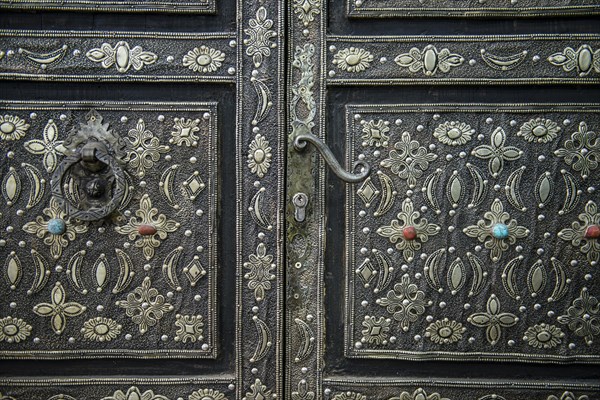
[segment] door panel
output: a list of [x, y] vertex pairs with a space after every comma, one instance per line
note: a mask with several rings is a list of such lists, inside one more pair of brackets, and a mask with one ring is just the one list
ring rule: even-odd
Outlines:
[[[196, 8], [162, 9], [171, 12], [155, 15], [151, 7], [162, 7], [169, 2], [147, 2], [126, 15], [114, 7], [96, 3], [93, 8], [107, 13], [69, 12], [85, 3], [71, 3], [51, 11], [21, 12], [17, 3], [1, 15], [0, 55], [3, 131], [1, 142], [3, 201], [1, 242], [3, 284], [2, 321], [0, 397], [14, 399], [249, 399], [282, 396], [281, 366], [282, 249], [280, 220], [283, 176], [282, 148], [283, 22], [281, 4], [220, 3], [216, 15], [203, 15], [215, 2], [189, 2]], [[106, 139], [108, 149], [94, 152], [101, 161], [111, 157], [110, 168], [91, 171], [79, 161], [91, 162], [82, 147], [92, 137]], [[115, 203], [115, 211], [97, 208]]]
[[[308, 24], [296, 15], [290, 20], [290, 136], [311, 133], [323, 139], [349, 171], [357, 160], [370, 164], [370, 177], [354, 186], [340, 181], [314, 151], [288, 151], [288, 202], [300, 191], [308, 195], [307, 218], [299, 223], [288, 207], [288, 307], [289, 353], [287, 390], [294, 399], [522, 399], [596, 398], [600, 392], [597, 337], [585, 328], [595, 317], [596, 257], [588, 251], [598, 244], [591, 233], [599, 222], [596, 214], [598, 167], [585, 169], [586, 159], [575, 167], [575, 160], [595, 150], [597, 134], [590, 135], [594, 143], [582, 150], [581, 129], [597, 132], [599, 91], [595, 85], [570, 85], [598, 82], [595, 69], [586, 74], [573, 63], [557, 65], [572, 56], [598, 33], [594, 17], [565, 18], [572, 10], [549, 7], [545, 2], [515, 3], [499, 9], [496, 4], [465, 2], [464, 11], [456, 1], [450, 17], [482, 15], [487, 7], [498, 19], [437, 19], [444, 2], [418, 2], [419, 14], [430, 18], [412, 19], [411, 2], [331, 2], [325, 4]], [[498, 18], [518, 11], [550, 14], [541, 19]], [[573, 322], [583, 306], [585, 321]], [[590, 209], [595, 217], [582, 220]]]

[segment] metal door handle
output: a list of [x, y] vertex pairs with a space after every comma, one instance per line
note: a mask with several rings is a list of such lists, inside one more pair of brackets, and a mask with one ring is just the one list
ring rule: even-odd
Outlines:
[[[53, 174], [51, 184], [52, 195], [70, 217], [85, 221], [99, 220], [109, 215], [118, 207], [124, 195], [126, 182], [124, 173], [116, 159], [109, 154], [105, 145], [100, 142], [89, 142], [64, 159]], [[75, 200], [65, 195], [65, 189], [70, 186], [64, 181], [69, 171], [79, 163], [81, 173], [76, 175], [78, 179], [77, 186], [84, 186], [79, 192], [84, 195]], [[111, 185], [112, 187], [112, 197], [105, 196]], [[110, 169], [111, 173], [100, 173], [107, 168]]]
[[307, 143], [311, 143], [320, 153], [335, 175], [345, 182], [350, 183], [357, 183], [366, 179], [370, 172], [370, 167], [368, 163], [360, 160], [353, 163], [352, 171], [359, 169], [357, 173], [349, 172], [343, 169], [329, 148], [324, 142], [314, 135], [310, 134], [299, 134], [294, 141], [294, 149], [299, 152], [303, 151], [306, 147]]

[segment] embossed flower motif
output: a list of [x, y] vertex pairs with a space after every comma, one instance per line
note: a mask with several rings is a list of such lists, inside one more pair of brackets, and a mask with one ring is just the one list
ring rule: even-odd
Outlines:
[[438, 320], [430, 324], [426, 329], [425, 336], [430, 338], [431, 341], [438, 344], [445, 344], [454, 343], [462, 339], [462, 334], [467, 330], [461, 323], [445, 318], [442, 320]]
[[422, 51], [415, 47], [410, 49], [408, 53], [404, 53], [397, 56], [394, 60], [400, 67], [408, 68], [410, 72], [415, 73], [421, 71], [427, 76], [434, 76], [438, 70], [443, 73], [447, 73], [454, 67], [460, 66], [464, 62], [464, 58], [460, 54], [451, 53], [449, 49], [444, 48], [440, 51], [433, 45], [427, 45]]
[[273, 255], [266, 255], [266, 247], [262, 242], [258, 245], [256, 255], [250, 253], [249, 262], [245, 262], [243, 266], [250, 271], [244, 275], [245, 279], [249, 280], [248, 284], [248, 288], [254, 291], [255, 297], [257, 301], [264, 299], [266, 290], [271, 289], [271, 282], [269, 282], [277, 277], [270, 272], [277, 266], [273, 262]]
[[153, 390], [149, 390], [142, 392], [136, 386], [132, 386], [125, 393], [120, 390], [115, 391], [112, 396], [105, 397], [100, 400], [170, 400], [166, 397], [161, 395], [154, 394]]
[[188, 340], [193, 343], [194, 343], [203, 339], [202, 335], [203, 331], [202, 327], [204, 326], [203, 319], [202, 315], [193, 316], [195, 315], [183, 315], [177, 314], [175, 324], [177, 328], [176, 335], [174, 338], [175, 341], [181, 341], [185, 344]]
[[532, 142], [536, 141], [540, 143], [548, 143], [556, 138], [561, 129], [558, 124], [548, 119], [542, 118], [535, 118], [537, 119], [532, 119], [521, 126], [520, 130], [517, 134], [517, 136], [523, 136], [527, 141]]
[[562, 339], [565, 335], [559, 327], [542, 323], [543, 324], [538, 324], [528, 328], [524, 335], [523, 340], [527, 342], [531, 346], [537, 348], [542, 348], [547, 349], [555, 347], [562, 342]]
[[217, 390], [211, 389], [201, 389], [191, 393], [188, 398], [188, 400], [227, 400], [224, 394]]
[[195, 48], [187, 53], [183, 58], [183, 66], [187, 67], [191, 70], [195, 72], [207, 73], [208, 72], [215, 72], [222, 64], [225, 59], [225, 55], [222, 51], [202, 45], [198, 48]]
[[573, 393], [568, 391], [566, 391], [561, 395], [560, 399], [557, 396], [551, 395], [547, 398], [547, 400], [589, 400], [589, 398], [587, 395], [577, 396]]
[[398, 175], [399, 178], [407, 180], [409, 187], [413, 189], [416, 185], [416, 180], [422, 176], [424, 171], [429, 167], [429, 163], [437, 158], [437, 155], [428, 152], [426, 148], [420, 145], [418, 141], [412, 140], [408, 132], [402, 133], [401, 141], [394, 144], [395, 150], [389, 151], [389, 158], [382, 161], [380, 165], [384, 167], [389, 167], [394, 174]]
[[567, 314], [557, 317], [558, 321], [562, 324], [567, 324], [569, 328], [579, 337], [583, 337], [588, 345], [592, 345], [594, 336], [600, 334], [600, 306], [597, 298], [589, 295], [587, 288], [583, 288], [579, 297], [573, 301], [572, 305], [567, 310]]
[[390, 328], [391, 320], [383, 317], [378, 318], [374, 316], [365, 316], [364, 320], [362, 324], [364, 328], [362, 332], [363, 337], [361, 341], [366, 343], [379, 345], [383, 344], [384, 345], [388, 343], [387, 339]]
[[[23, 226], [23, 230], [28, 233], [34, 234], [39, 238], [43, 238], [46, 245], [50, 246], [50, 252], [54, 259], [58, 259], [62, 254], [63, 248], [67, 247], [70, 241], [76, 240], [77, 234], [85, 233], [88, 229], [88, 223], [72, 223], [65, 213], [59, 205], [55, 198], [51, 198], [49, 206], [42, 211], [49, 219], [45, 220], [43, 216], [37, 216], [35, 220], [27, 223]], [[53, 225], [60, 221], [62, 229], [55, 231]]]
[[420, 212], [416, 211], [410, 198], [406, 198], [402, 204], [402, 211], [397, 214], [397, 219], [391, 220], [390, 225], [382, 226], [377, 229], [377, 233], [381, 236], [389, 238], [391, 243], [396, 243], [395, 247], [402, 252], [404, 259], [409, 262], [413, 260], [414, 256], [414, 252], [421, 248], [421, 243], [429, 241], [429, 236], [435, 235], [442, 229], [438, 226], [430, 223], [424, 218], [420, 218]]
[[497, 177], [503, 169], [504, 163], [506, 161], [514, 161], [518, 159], [522, 156], [523, 152], [519, 149], [513, 146], [505, 146], [506, 140], [506, 133], [500, 126], [494, 130], [491, 136], [491, 141], [490, 145], [481, 145], [472, 150], [472, 154], [478, 158], [490, 160], [488, 165], [489, 170], [493, 177]]
[[0, 319], [0, 342], [6, 341], [8, 343], [18, 343], [26, 339], [31, 333], [32, 327], [21, 319], [15, 318], [9, 316], [4, 318]]
[[458, 121], [448, 121], [441, 124], [435, 129], [433, 134], [441, 143], [452, 146], [463, 145], [472, 139], [472, 135], [476, 132], [468, 124]]
[[8, 115], [0, 116], [0, 138], [3, 140], [17, 140], [23, 137], [30, 126], [25, 120], [17, 116]]
[[254, 173], [261, 178], [266, 174], [271, 164], [272, 152], [271, 154], [272, 149], [269, 145], [269, 141], [263, 136], [261, 134], [257, 134], [249, 146], [247, 163], [252, 173]]
[[505, 328], [513, 326], [519, 321], [518, 317], [511, 313], [506, 313], [500, 312], [500, 301], [493, 293], [487, 301], [486, 312], [475, 313], [468, 317], [467, 321], [476, 326], [486, 328], [486, 336], [488, 341], [491, 345], [495, 345], [500, 340], [502, 332], [502, 328]]
[[155, 326], [165, 313], [170, 312], [175, 308], [170, 304], [165, 302], [164, 296], [160, 295], [157, 289], [151, 287], [151, 281], [149, 277], [146, 277], [141, 286], [136, 288], [133, 292], [128, 294], [126, 300], [117, 301], [116, 305], [126, 310], [126, 315], [132, 318], [132, 321], [139, 326], [139, 330], [141, 334], [145, 334], [150, 326]]
[[160, 240], [164, 240], [168, 237], [168, 233], [174, 232], [181, 226], [178, 222], [169, 219], [163, 214], [159, 214], [158, 208], [153, 208], [151, 200], [148, 194], [144, 194], [140, 200], [140, 208], [136, 212], [136, 217], [131, 217], [128, 223], [122, 226], [116, 226], [115, 229], [118, 233], [128, 236], [131, 241], [137, 239], [134, 246], [141, 248], [145, 258], [149, 260], [153, 258], [155, 251], [161, 244]]
[[198, 126], [201, 120], [197, 119], [175, 118], [173, 127], [174, 131], [170, 132], [173, 137], [168, 141], [172, 144], [176, 144], [178, 146], [184, 145], [188, 147], [191, 146], [196, 147], [198, 144], [199, 137], [194, 133], [199, 131], [200, 129]]
[[559, 237], [564, 240], [571, 241], [572, 245], [579, 247], [582, 253], [586, 254], [591, 265], [597, 265], [600, 260], [600, 213], [595, 202], [589, 201], [585, 207], [585, 212], [578, 216], [581, 223], [576, 221], [572, 223], [571, 228], [565, 228], [558, 233]]
[[249, 37], [243, 41], [246, 46], [246, 54], [252, 57], [254, 65], [257, 69], [261, 66], [264, 58], [271, 55], [271, 48], [275, 48], [277, 45], [271, 39], [277, 36], [277, 33], [271, 29], [274, 24], [273, 20], [267, 18], [267, 12], [266, 8], [261, 6], [257, 9], [256, 18], [249, 19], [249, 28], [244, 29], [244, 33]]
[[582, 177], [586, 179], [592, 171], [598, 167], [600, 160], [600, 136], [594, 132], [589, 130], [585, 122], [581, 122], [578, 131], [573, 133], [570, 139], [566, 140], [563, 148], [556, 150], [555, 153], [558, 157], [563, 157], [565, 162], [572, 167], [575, 171], [580, 172]]
[[389, 291], [385, 297], [381, 298], [376, 301], [378, 305], [386, 307], [387, 311], [392, 314], [394, 319], [399, 322], [403, 331], [408, 331], [411, 323], [417, 321], [418, 317], [424, 313], [426, 307], [430, 306], [433, 302], [425, 300], [425, 292], [418, 290], [417, 284], [411, 284], [409, 275], [403, 275], [400, 283], [395, 284], [394, 289]]
[[160, 144], [159, 138], [155, 137], [153, 133], [147, 129], [143, 119], [139, 119], [135, 129], [131, 129], [127, 134], [131, 137], [128, 138], [131, 150], [128, 155], [129, 157], [129, 165], [136, 170], [137, 175], [142, 178], [145, 174], [146, 170], [151, 169], [160, 158], [160, 154], [170, 151], [169, 146], [165, 146]]
[[115, 65], [118, 73], [126, 73], [132, 67], [137, 71], [141, 70], [144, 66], [153, 64], [160, 58], [155, 54], [149, 51], [145, 51], [139, 46], [130, 47], [128, 43], [124, 41], [118, 41], [114, 47], [107, 43], [103, 43], [100, 48], [93, 48], [86, 53], [86, 57], [90, 60], [97, 63], [101, 63], [102, 67], [106, 69]]
[[83, 327], [81, 331], [85, 339], [101, 342], [110, 341], [118, 336], [121, 332], [122, 326], [115, 321], [109, 318], [97, 317], [84, 322]]
[[[490, 258], [495, 262], [499, 260], [505, 251], [509, 250], [509, 244], [514, 244], [517, 239], [525, 237], [529, 235], [530, 231], [524, 227], [518, 225], [516, 220], [510, 218], [509, 213], [504, 212], [503, 205], [499, 199], [495, 199], [491, 207], [491, 211], [486, 212], [483, 219], [478, 221], [476, 225], [469, 226], [462, 231], [469, 237], [475, 237], [481, 242], [485, 242], [485, 247], [490, 250]], [[484, 219], [489, 221], [488, 223]]]
[[52, 173], [58, 165], [58, 156], [65, 154], [66, 149], [63, 145], [63, 141], [58, 141], [58, 128], [53, 120], [51, 118], [46, 125], [43, 132], [43, 140], [35, 139], [30, 140], [24, 143], [24, 148], [30, 153], [37, 155], [43, 155], [43, 165], [48, 173]]
[[349, 392], [344, 392], [336, 394], [333, 398], [333, 400], [367, 400], [366, 396], [362, 395], [361, 393], [348, 391]]
[[349, 72], [361, 72], [370, 67], [370, 64], [373, 60], [373, 55], [367, 50], [360, 48], [350, 47], [338, 51], [334, 56], [333, 64], [337, 65], [339, 69]]
[[424, 389], [418, 387], [412, 394], [408, 392], [402, 392], [399, 396], [390, 398], [389, 400], [449, 400], [449, 399], [441, 397], [441, 395], [437, 393], [428, 394]]
[[51, 317], [51, 326], [54, 332], [59, 335], [63, 332], [66, 326], [67, 317], [75, 317], [85, 312], [86, 307], [76, 302], [66, 302], [66, 293], [60, 282], [57, 281], [51, 293], [51, 303], [41, 303], [33, 307], [34, 313], [40, 316], [47, 317]]
[[389, 125], [389, 121], [379, 120], [376, 122], [372, 120], [370, 121], [361, 121], [362, 127], [363, 125], [362, 132], [364, 133], [361, 138], [363, 139], [363, 146], [377, 146], [375, 147], [387, 146], [389, 137], [386, 133], [390, 131]]

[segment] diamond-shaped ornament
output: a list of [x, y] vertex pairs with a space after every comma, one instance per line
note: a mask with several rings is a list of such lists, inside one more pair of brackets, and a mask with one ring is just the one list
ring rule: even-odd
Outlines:
[[379, 192], [372, 182], [370, 177], [368, 177], [357, 191], [358, 196], [362, 199], [365, 204], [365, 207], [368, 208], [370, 207], [373, 201], [379, 194]]
[[201, 193], [206, 186], [200, 177], [198, 171], [194, 171], [194, 172], [187, 180], [183, 182], [183, 186], [185, 189], [190, 199], [190, 200], [194, 200], [197, 196], [197, 195]]
[[366, 259], [355, 271], [358, 275], [363, 281], [366, 287], [371, 281], [377, 273], [370, 259]]
[[182, 270], [190, 282], [191, 286], [195, 286], [198, 281], [204, 276], [206, 275], [206, 271], [201, 264], [198, 256], [195, 256], [193, 260]]

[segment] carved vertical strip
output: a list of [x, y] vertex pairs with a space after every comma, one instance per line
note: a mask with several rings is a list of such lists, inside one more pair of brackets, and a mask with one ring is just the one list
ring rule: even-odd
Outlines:
[[283, 208], [284, 151], [286, 144], [283, 126], [284, 120], [282, 96], [284, 61], [283, 4], [279, 2], [251, 2], [238, 0], [238, 19], [237, 110], [236, 153], [237, 187], [237, 304], [236, 372], [238, 382], [236, 390], [237, 398], [253, 399], [282, 397], [282, 350], [283, 268], [282, 264], [283, 228], [282, 212]]

